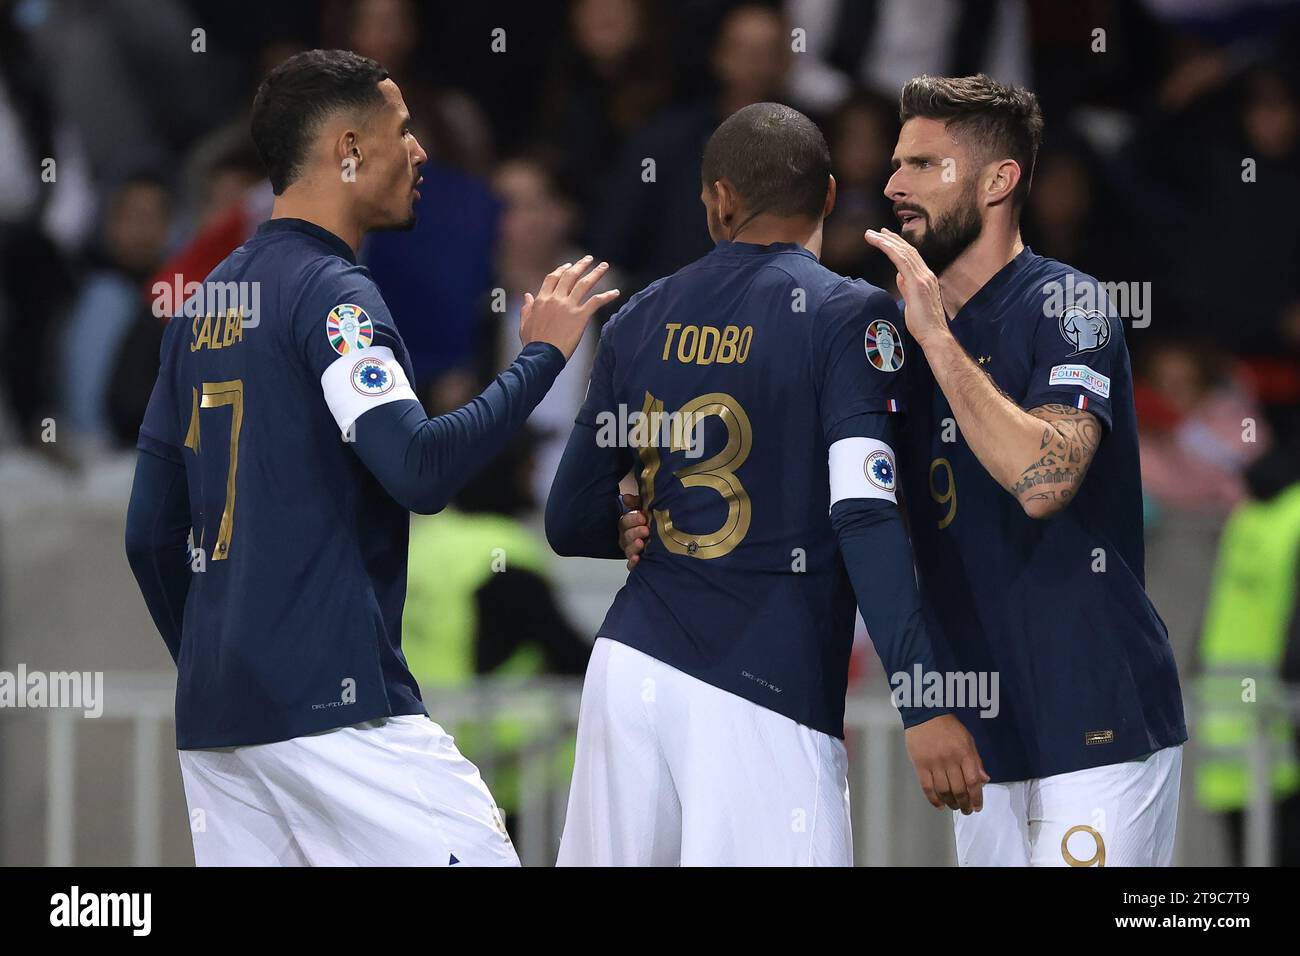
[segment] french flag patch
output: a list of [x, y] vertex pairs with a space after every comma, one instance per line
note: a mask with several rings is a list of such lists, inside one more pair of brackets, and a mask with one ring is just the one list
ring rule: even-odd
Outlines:
[[1088, 408], [1088, 400], [1086, 395], [1080, 394], [1076, 401], [1076, 406], [1078, 409], [1085, 410]]
[[899, 412], [899, 404], [897, 400], [892, 398], [887, 400], [887, 408], [889, 412]]

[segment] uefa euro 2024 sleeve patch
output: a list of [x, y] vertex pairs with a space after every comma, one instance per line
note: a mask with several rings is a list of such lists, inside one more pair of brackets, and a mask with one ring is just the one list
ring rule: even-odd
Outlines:
[[868, 359], [875, 368], [884, 372], [896, 372], [902, 367], [904, 360], [902, 341], [896, 328], [887, 320], [877, 319], [868, 325], [865, 335], [865, 348]]
[[326, 331], [328, 340], [335, 353], [343, 355], [369, 347], [374, 339], [373, 323], [363, 308], [356, 304], [338, 304], [328, 313], [326, 324]]

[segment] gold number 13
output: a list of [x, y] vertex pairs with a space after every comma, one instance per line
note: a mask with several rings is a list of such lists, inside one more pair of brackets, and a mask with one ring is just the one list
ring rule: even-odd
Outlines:
[[[708, 416], [718, 416], [727, 429], [727, 444], [716, 456], [673, 472], [684, 487], [706, 487], [720, 495], [727, 503], [728, 513], [721, 527], [710, 533], [690, 534], [675, 527], [669, 509], [653, 509], [659, 538], [670, 552], [700, 559], [714, 559], [728, 554], [740, 544], [749, 530], [752, 513], [751, 500], [735, 472], [746, 460], [752, 448], [752, 429], [747, 415], [735, 398], [723, 393], [709, 393], [691, 400], [679, 410], [680, 419], [690, 423], [699, 423]], [[650, 508], [654, 498], [654, 483], [661, 461], [658, 447], [648, 443], [639, 449], [643, 464], [641, 483], [645, 507]], [[663, 403], [647, 392], [642, 412], [653, 422], [662, 421]], [[688, 446], [690, 429], [674, 427], [671, 431], [670, 451], [684, 451]]]
[[200, 446], [200, 409], [231, 405], [232, 412], [225, 502], [219, 527], [217, 539], [211, 557], [214, 561], [228, 559], [232, 534], [236, 494], [236, 476], [239, 438], [242, 425], [244, 402], [243, 380], [236, 379], [231, 381], [202, 384], [202, 398], [197, 389], [192, 389], [192, 414], [184, 444], [198, 455]]

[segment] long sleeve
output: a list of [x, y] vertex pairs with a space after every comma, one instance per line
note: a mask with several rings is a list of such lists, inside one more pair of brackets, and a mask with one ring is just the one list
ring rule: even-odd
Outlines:
[[549, 493], [545, 513], [546, 534], [553, 550], [559, 555], [601, 558], [623, 558], [619, 544], [617, 522], [622, 510], [619, 482], [633, 466], [634, 455], [631, 449], [609, 441], [608, 429], [601, 429], [602, 418], [615, 414], [617, 406], [614, 383], [615, 351], [611, 338], [620, 318], [616, 316], [605, 325], [593, 364], [586, 398], [578, 414]]
[[[935, 671], [933, 651], [923, 619], [910, 546], [897, 505], [880, 499], [854, 498], [835, 502], [830, 517], [860, 610], [873, 643], [889, 677], [905, 673], [910, 680], [918, 664], [925, 675]], [[899, 706], [905, 728], [950, 712], [950, 708]]]
[[125, 546], [128, 560], [151, 616], [174, 660], [179, 659], [184, 609], [191, 578], [188, 538], [192, 523], [184, 466], [146, 451], [140, 451], [126, 521]]
[[618, 488], [620, 479], [628, 472], [631, 462], [626, 449], [601, 446], [597, 439], [598, 429], [579, 421], [572, 430], [549, 494], [545, 514], [545, 528], [548, 541], [557, 555], [599, 558], [622, 558], [617, 523], [622, 510]]
[[382, 403], [366, 410], [355, 421], [354, 447], [359, 457], [394, 499], [415, 513], [432, 514], [441, 510], [481, 468], [500, 454], [549, 389], [566, 362], [561, 351], [547, 343], [533, 343], [525, 347], [518, 357], [484, 392], [462, 408], [434, 418], [427, 417], [418, 402], [411, 400]]

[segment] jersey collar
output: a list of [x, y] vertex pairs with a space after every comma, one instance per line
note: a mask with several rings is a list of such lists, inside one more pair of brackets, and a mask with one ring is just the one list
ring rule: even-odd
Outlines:
[[1025, 268], [1035, 255], [1029, 246], [1025, 245], [1021, 252], [996, 273], [969, 299], [952, 319], [953, 323], [965, 316], [977, 313], [990, 301], [995, 301], [1013, 280], [1018, 273]]
[[279, 233], [294, 232], [309, 235], [323, 242], [336, 254], [351, 264], [356, 265], [356, 257], [352, 249], [342, 238], [322, 227], [304, 220], [290, 217], [282, 217], [265, 221], [257, 229], [256, 236], [270, 235]]
[[763, 245], [723, 240], [716, 243], [714, 254], [729, 256], [755, 256], [790, 252], [804, 255], [815, 260], [816, 258], [808, 249], [796, 243], [778, 242]]

